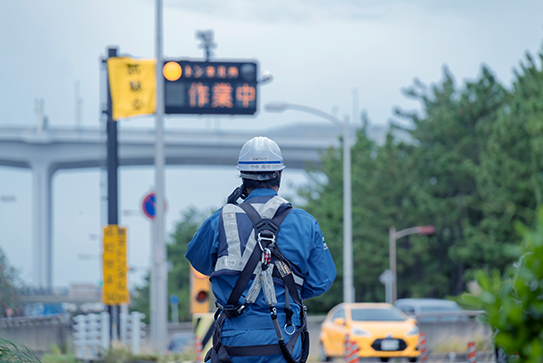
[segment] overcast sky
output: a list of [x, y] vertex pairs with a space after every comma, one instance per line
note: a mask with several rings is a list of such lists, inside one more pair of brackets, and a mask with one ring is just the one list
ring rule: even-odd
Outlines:
[[[358, 1], [281, 0], [264, 2], [243, 0], [164, 0], [164, 57], [174, 59], [203, 57], [194, 33], [198, 30], [214, 29], [217, 59], [255, 59], [274, 76], [274, 81], [260, 88], [260, 106], [271, 101], [287, 101], [317, 108], [329, 113], [336, 105], [340, 115], [351, 113], [353, 88], [357, 88], [360, 107], [366, 110], [371, 122], [383, 124], [390, 120], [394, 106], [416, 109], [418, 105], [402, 96], [401, 89], [410, 85], [415, 77], [428, 84], [439, 81], [446, 64], [459, 82], [478, 77], [482, 63], [488, 65], [506, 86], [510, 86], [514, 68], [527, 52], [539, 52], [543, 38], [543, 1], [468, 0]], [[35, 126], [34, 102], [36, 98], [44, 98], [46, 114], [52, 127], [71, 127], [75, 125], [74, 98], [75, 83], [79, 82], [83, 100], [82, 125], [90, 127], [99, 127], [99, 60], [108, 45], [119, 45], [121, 53], [144, 58], [154, 57], [155, 17], [153, 0], [97, 0], [93, 1], [53, 0], [0, 1], [0, 45], [3, 51], [0, 60], [0, 126]], [[66, 286], [71, 282], [99, 282], [100, 266], [98, 260], [80, 260], [80, 254], [99, 255], [100, 243], [94, 236], [100, 232], [100, 173], [94, 169], [60, 171], [54, 177], [53, 200], [54, 286]], [[0, 246], [30, 284], [32, 275], [31, 250], [31, 170], [0, 167], [0, 195], [16, 195], [16, 203], [0, 203]], [[182, 211], [191, 205], [203, 208], [219, 207], [239, 181], [233, 166], [219, 167], [168, 167], [166, 174], [166, 194], [168, 199], [167, 234], [171, 232]], [[167, 117], [166, 128], [250, 129], [257, 131], [295, 122], [327, 122], [303, 113], [268, 114], [262, 111], [253, 117]], [[120, 210], [138, 210], [143, 195], [152, 188], [154, 177], [152, 168], [126, 167], [120, 171]], [[129, 228], [129, 262], [130, 266], [147, 267], [149, 262], [149, 224], [142, 215], [121, 216], [121, 223]], [[303, 172], [286, 169], [283, 190], [289, 196], [305, 180]], [[153, 117], [120, 120], [120, 128], [153, 128]], [[131, 275], [130, 285], [141, 283], [141, 271]]]

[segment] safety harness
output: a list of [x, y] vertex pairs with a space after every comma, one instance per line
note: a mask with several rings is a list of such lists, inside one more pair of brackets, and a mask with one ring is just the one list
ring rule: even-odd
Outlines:
[[[236, 206], [243, 210], [253, 224], [253, 230], [256, 243], [240, 274], [225, 306], [216, 302], [217, 309], [214, 319], [213, 347], [206, 353], [205, 362], [209, 360], [213, 363], [231, 363], [230, 356], [257, 356], [283, 354], [288, 363], [304, 363], [307, 359], [309, 352], [309, 334], [307, 328], [306, 309], [295, 281], [291, 263], [283, 255], [277, 245], [277, 238], [281, 223], [292, 210], [291, 205], [280, 211], [276, 210], [272, 219], [263, 218], [250, 203], [246, 202]], [[279, 344], [243, 346], [227, 346], [221, 343], [221, 332], [224, 321], [228, 318], [233, 319], [241, 315], [246, 307], [255, 302], [261, 290], [264, 295], [264, 299], [270, 310], [270, 314]], [[275, 307], [277, 300], [273, 281], [274, 277], [282, 280], [285, 287], [285, 305], [286, 323], [284, 329], [287, 334], [291, 335], [289, 342], [285, 343], [277, 318], [277, 311]], [[300, 316], [301, 326], [297, 329], [292, 323], [293, 310], [289, 306], [289, 291], [293, 300], [300, 308]], [[302, 339], [302, 352], [299, 360], [295, 360], [292, 356], [292, 352], [300, 335]], [[243, 303], [239, 303], [240, 297], [252, 278], [253, 282]], [[275, 197], [285, 202], [283, 198]], [[277, 199], [273, 203], [278, 204]], [[291, 326], [292, 332], [288, 331]]]

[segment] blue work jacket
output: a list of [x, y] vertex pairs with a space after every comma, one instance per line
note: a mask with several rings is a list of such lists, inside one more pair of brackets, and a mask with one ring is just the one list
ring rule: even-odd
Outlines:
[[[284, 256], [295, 266], [299, 276], [304, 280], [301, 292], [302, 300], [318, 296], [329, 290], [336, 276], [336, 269], [331, 255], [316, 219], [303, 210], [294, 208], [282, 222], [278, 236], [277, 245]], [[221, 209], [206, 220], [190, 242], [185, 256], [196, 270], [203, 274], [211, 277], [212, 289], [216, 299], [222, 305], [226, 304], [238, 277], [227, 274], [213, 274], [219, 251], [219, 242]], [[265, 302], [262, 291], [253, 305], [249, 305], [239, 317], [225, 320], [222, 331], [222, 342], [226, 345], [236, 346], [276, 344], [277, 339], [270, 316], [269, 307]], [[276, 309], [277, 309], [279, 326], [284, 327], [286, 323], [284, 287], [276, 284], [275, 288], [277, 299]], [[278, 194], [273, 189], [261, 188], [253, 191], [246, 199], [244, 203], [265, 202]], [[231, 357], [233, 363], [240, 362], [284, 362], [282, 355], [262, 356], [260, 360], [254, 357]], [[290, 307], [294, 312], [292, 319], [293, 325], [300, 326], [300, 310], [290, 297]], [[301, 345], [299, 341], [293, 353], [294, 358], [299, 357]], [[248, 284], [239, 302], [242, 303], [252, 283], [252, 279]], [[286, 342], [289, 338], [288, 332], [282, 331]], [[247, 216], [246, 222], [252, 230], [252, 224]]]

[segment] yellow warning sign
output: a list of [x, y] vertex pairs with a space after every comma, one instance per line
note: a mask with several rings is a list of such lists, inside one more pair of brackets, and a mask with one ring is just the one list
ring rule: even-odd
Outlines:
[[112, 115], [114, 120], [118, 120], [119, 118], [145, 114], [154, 114], [156, 107], [156, 60], [138, 60], [127, 57], [114, 57], [107, 60], [109, 83], [112, 101]]
[[128, 270], [127, 261], [127, 241], [126, 228], [120, 227], [116, 225], [107, 225], [103, 231], [103, 243], [102, 266], [103, 275], [102, 298], [102, 303], [109, 305], [117, 305], [123, 303], [129, 303], [129, 294], [127, 282], [127, 274]]

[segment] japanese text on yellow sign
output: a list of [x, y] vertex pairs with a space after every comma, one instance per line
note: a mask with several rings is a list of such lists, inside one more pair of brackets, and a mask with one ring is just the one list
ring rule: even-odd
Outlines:
[[155, 112], [156, 106], [156, 83], [155, 60], [137, 60], [127, 57], [114, 57], [107, 60], [109, 78], [109, 83], [112, 101], [113, 120], [118, 120], [119, 118], [145, 114], [151, 114]]
[[107, 305], [117, 305], [123, 303], [129, 303], [129, 293], [127, 283], [127, 243], [126, 228], [119, 227], [116, 225], [110, 225], [103, 228], [103, 244], [102, 265], [103, 275], [102, 298], [102, 302]]

